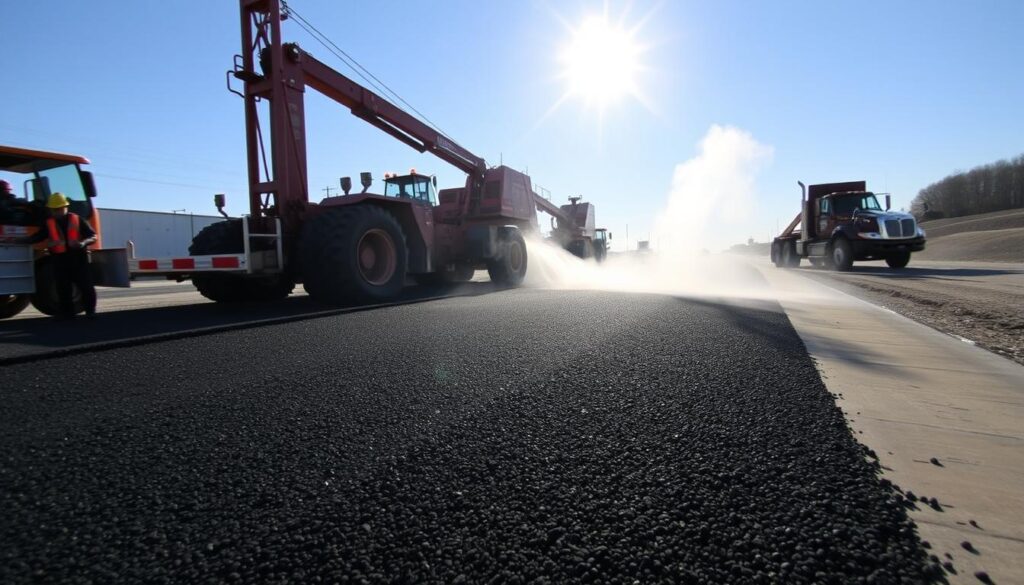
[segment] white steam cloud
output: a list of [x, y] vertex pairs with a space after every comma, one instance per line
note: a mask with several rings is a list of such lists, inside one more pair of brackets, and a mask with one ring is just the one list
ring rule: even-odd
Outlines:
[[757, 218], [756, 177], [761, 168], [770, 163], [774, 149], [756, 141], [748, 132], [732, 127], [713, 125], [701, 141], [697, 156], [675, 166], [667, 202], [655, 222], [656, 230], [651, 243], [653, 251], [611, 254], [603, 264], [577, 258], [555, 245], [536, 239], [528, 239], [529, 266], [526, 284], [534, 287], [564, 289], [593, 289], [630, 292], [639, 292], [735, 301], [778, 299], [778, 291], [769, 290], [758, 271], [759, 266], [768, 264], [767, 257], [741, 257], [717, 253], [733, 244], [746, 242], [748, 228]]
[[656, 221], [652, 244], [663, 250], [676, 250], [690, 252], [706, 249], [718, 251], [744, 241], [753, 234], [751, 223], [757, 216], [756, 177], [761, 168], [770, 163], [773, 155], [773, 148], [758, 142], [747, 132], [731, 126], [716, 125], [712, 125], [699, 144], [699, 152], [697, 156], [677, 165], [674, 170], [667, 205]]

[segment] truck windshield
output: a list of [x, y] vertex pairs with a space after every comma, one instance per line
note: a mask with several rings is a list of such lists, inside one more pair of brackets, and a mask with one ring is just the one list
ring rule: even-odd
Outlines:
[[402, 176], [389, 178], [385, 180], [385, 196], [389, 197], [408, 198], [429, 203], [436, 206], [436, 194], [430, 177], [419, 175], [406, 175]]
[[59, 192], [64, 194], [69, 200], [76, 201], [85, 201], [87, 199], [77, 165], [73, 164], [69, 164], [39, 171], [38, 175], [41, 177], [47, 177], [51, 193]]
[[854, 211], [859, 210], [881, 211], [881, 208], [873, 193], [868, 193], [861, 195], [852, 195], [836, 198], [833, 203], [834, 207], [834, 211], [836, 215], [847, 216], [852, 215]]

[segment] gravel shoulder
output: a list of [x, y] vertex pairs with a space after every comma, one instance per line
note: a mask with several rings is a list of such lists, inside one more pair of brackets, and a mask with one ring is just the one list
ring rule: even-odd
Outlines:
[[918, 321], [945, 333], [963, 338], [1020, 364], [1024, 363], [1024, 264], [969, 262], [933, 262], [913, 259], [909, 267], [900, 271], [889, 270], [883, 263], [857, 263], [848, 274], [807, 267], [800, 269], [800, 274], [807, 276]]

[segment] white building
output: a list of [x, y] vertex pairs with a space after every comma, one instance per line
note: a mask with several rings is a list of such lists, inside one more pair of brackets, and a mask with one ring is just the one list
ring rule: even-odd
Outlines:
[[104, 248], [118, 248], [127, 247], [126, 241], [133, 241], [136, 257], [170, 257], [187, 255], [189, 246], [194, 236], [206, 226], [225, 220], [221, 216], [111, 209], [100, 208], [100, 234]]

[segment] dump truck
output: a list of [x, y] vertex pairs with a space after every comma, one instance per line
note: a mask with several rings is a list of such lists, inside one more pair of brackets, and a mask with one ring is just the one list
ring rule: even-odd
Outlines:
[[[504, 286], [519, 286], [526, 273], [528, 261], [524, 235], [538, 230], [538, 209], [555, 217], [557, 238], [565, 247], [582, 255], [594, 255], [593, 205], [575, 200], [566, 209], [538, 196], [528, 175], [503, 165], [493, 167], [449, 137], [379, 95], [324, 64], [294, 43], [282, 42], [282, 22], [289, 14], [280, 0], [240, 0], [242, 50], [227, 73], [228, 88], [244, 99], [249, 187], [249, 215], [208, 226], [195, 236], [186, 258], [131, 258], [129, 267], [134, 275], [158, 274], [192, 281], [202, 295], [218, 302], [284, 299], [300, 281], [314, 299], [332, 304], [383, 301], [396, 297], [409, 277], [422, 282], [467, 280], [478, 269], [486, 269], [494, 282]], [[384, 192], [372, 192], [372, 173], [364, 172], [358, 177], [362, 190], [354, 193], [351, 177], [340, 177], [342, 195], [311, 202], [307, 182], [304, 94], [309, 88], [350, 109], [351, 113], [419, 152], [428, 152], [467, 174], [464, 186], [438, 190], [435, 177], [415, 172], [384, 176]], [[223, 214], [223, 197], [214, 201]]]
[[802, 194], [801, 211], [778, 237], [773, 240], [770, 253], [772, 262], [779, 268], [791, 268], [799, 266], [801, 259], [807, 258], [813, 266], [826, 266], [838, 271], [849, 271], [854, 261], [873, 260], [884, 260], [890, 268], [901, 269], [908, 265], [912, 253], [925, 249], [926, 235], [910, 214], [890, 211], [891, 197], [885, 193], [885, 209], [881, 207], [875, 194], [867, 190], [866, 181], [859, 181], [806, 185], [798, 181]]
[[[47, 217], [46, 200], [54, 192], [63, 193], [69, 200], [70, 211], [87, 220], [97, 232], [97, 241], [90, 253], [90, 265], [95, 283], [104, 286], [128, 287], [127, 256], [124, 248], [104, 249], [99, 235], [101, 227], [99, 210], [91, 203], [97, 194], [93, 175], [82, 168], [90, 162], [84, 156], [0, 145], [0, 171], [8, 182], [21, 184], [22, 192], [12, 200], [0, 202], [0, 237], [22, 238], [32, 235], [42, 227]], [[60, 310], [52, 262], [44, 241], [37, 244], [0, 244], [0, 319], [14, 317], [30, 305], [45, 314], [54, 315]], [[74, 287], [73, 302], [75, 312], [82, 312], [82, 297]]]

